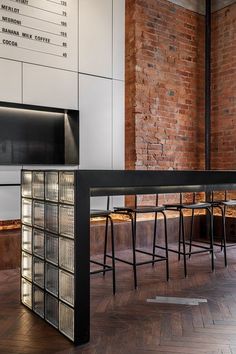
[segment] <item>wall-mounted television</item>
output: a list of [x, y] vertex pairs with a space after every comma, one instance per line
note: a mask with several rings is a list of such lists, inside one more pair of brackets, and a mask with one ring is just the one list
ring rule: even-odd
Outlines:
[[79, 164], [79, 111], [73, 110], [67, 110], [45, 107], [4, 102], [0, 102], [0, 165], [11, 165], [40, 164], [44, 165], [65, 164]]

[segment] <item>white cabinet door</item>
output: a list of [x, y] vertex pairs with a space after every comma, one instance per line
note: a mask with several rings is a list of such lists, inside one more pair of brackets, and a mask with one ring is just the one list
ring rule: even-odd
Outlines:
[[113, 0], [113, 78], [116, 79], [120, 80], [124, 80], [124, 71], [125, 61], [125, 0]]
[[79, 72], [105, 77], [112, 77], [112, 0], [79, 0]]
[[27, 104], [31, 104], [35, 105], [51, 107], [73, 109], [78, 109], [78, 73], [51, 68], [28, 64], [23, 64], [23, 102]]
[[125, 85], [123, 81], [113, 80], [113, 169], [125, 169], [125, 122], [124, 101], [125, 100], [124, 93], [124, 85]]
[[5, 101], [10, 102], [21, 103], [22, 94], [21, 85], [21, 80], [22, 70], [21, 65], [23, 65], [19, 62], [4, 59], [0, 59], [0, 101]]
[[0, 207], [0, 220], [13, 220], [20, 219], [20, 187], [1, 187], [0, 190], [0, 198], [1, 202]]
[[[125, 87], [124, 81], [113, 80], [113, 169], [121, 170], [125, 169], [125, 120], [124, 103], [125, 99], [124, 94], [124, 85]], [[124, 196], [115, 196], [111, 198], [111, 207], [120, 207], [124, 206]]]
[[[0, 186], [0, 220], [13, 220], [20, 219], [20, 186], [16, 186], [12, 187]], [[20, 184], [21, 166], [0, 166], [0, 184]]]
[[80, 121], [80, 168], [85, 169], [112, 169], [112, 80], [85, 75], [79, 74], [79, 99]]

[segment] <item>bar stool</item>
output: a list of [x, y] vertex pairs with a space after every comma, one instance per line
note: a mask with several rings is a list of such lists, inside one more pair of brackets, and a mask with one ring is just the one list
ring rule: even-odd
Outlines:
[[[213, 219], [212, 208], [211, 203], [205, 202], [196, 202], [194, 193], [193, 202], [191, 203], [183, 203], [183, 196], [181, 195], [180, 203], [164, 204], [166, 210], [174, 210], [178, 211], [180, 215], [179, 224], [179, 235], [178, 250], [170, 249], [167, 249], [171, 252], [178, 253], [178, 258], [180, 261], [180, 256], [182, 255], [184, 259], [184, 272], [185, 278], [187, 275], [187, 255], [189, 258], [194, 254], [206, 253], [211, 253], [211, 264], [212, 272], [214, 269], [213, 234]], [[193, 234], [194, 216], [194, 212], [197, 210], [205, 210], [209, 214], [210, 220], [210, 242], [208, 247], [206, 246], [193, 243]], [[191, 210], [191, 223], [190, 236], [189, 241], [186, 241], [185, 232], [184, 219], [183, 210]], [[192, 246], [199, 249], [192, 252]], [[186, 246], [190, 246], [187, 252]], [[201, 241], [202, 244], [206, 243]], [[182, 245], [182, 250], [180, 249]]]
[[212, 210], [215, 208], [219, 209], [221, 213], [222, 227], [222, 235], [220, 239], [220, 243], [218, 242], [214, 242], [214, 246], [220, 247], [222, 249], [220, 250], [224, 252], [224, 263], [226, 267], [227, 265], [227, 248], [231, 247], [235, 247], [236, 245], [235, 243], [227, 243], [226, 222], [226, 216], [227, 208], [230, 207], [236, 207], [236, 200], [227, 198], [227, 191], [224, 191], [224, 199], [219, 200], [215, 200], [214, 197], [214, 192], [211, 193], [211, 200], [208, 202], [211, 204]]
[[91, 209], [90, 212], [90, 219], [103, 218], [105, 218], [106, 222], [105, 227], [105, 236], [104, 255], [107, 248], [108, 234], [108, 222], [110, 222], [111, 238], [111, 256], [112, 264], [111, 266], [106, 263], [106, 257], [103, 258], [103, 262], [100, 262], [96, 260], [90, 258], [90, 263], [100, 266], [103, 269], [98, 269], [90, 272], [91, 276], [93, 274], [103, 273], [104, 276], [107, 271], [112, 271], [113, 295], [114, 294], [116, 293], [116, 288], [115, 267], [115, 261], [114, 240], [114, 232], [113, 221], [111, 215], [112, 211], [110, 210], [109, 209], [109, 198], [108, 196], [107, 205], [107, 210], [99, 210]]
[[[132, 261], [128, 261], [115, 256], [115, 260], [125, 263], [133, 267], [134, 284], [135, 290], [137, 287], [137, 266], [148, 264], [152, 264], [154, 266], [155, 262], [166, 261], [166, 275], [167, 281], [169, 278], [168, 247], [167, 232], [167, 224], [166, 217], [163, 206], [158, 206], [158, 196], [156, 195], [156, 206], [137, 206], [137, 197], [135, 194], [135, 205], [130, 207], [114, 207], [114, 214], [122, 214], [128, 216], [131, 222], [131, 230], [132, 252]], [[137, 249], [136, 244], [137, 218], [137, 214], [146, 214], [148, 213], [154, 213], [155, 216], [154, 221], [154, 227], [152, 247], [152, 252], [149, 252], [142, 249]], [[158, 213], [162, 215], [164, 220], [164, 234], [165, 242], [164, 246], [161, 246], [156, 243], [157, 223], [157, 217]], [[137, 262], [136, 257], [136, 253], [139, 253], [151, 256], [151, 259], [146, 261]], [[156, 249], [160, 249], [165, 251], [165, 256], [159, 255], [156, 253]], [[108, 254], [105, 248], [104, 257], [104, 264], [106, 261], [106, 257], [112, 258], [112, 255]]]
[[[179, 202], [171, 203], [167, 204], [163, 204], [163, 205], [165, 208], [165, 210], [176, 211], [177, 211], [180, 213], [182, 207], [184, 203], [183, 201], [184, 199], [184, 193], [179, 193]], [[178, 259], [180, 262], [180, 257], [181, 255], [180, 250], [182, 241], [181, 240], [181, 229], [182, 227], [181, 218], [179, 218], [179, 229], [178, 248]], [[190, 236], [190, 240], [192, 240], [193, 234], [194, 215], [194, 210], [192, 210], [191, 217]], [[192, 203], [193, 205], [196, 201], [196, 197], [195, 193], [192, 193]], [[189, 255], [189, 259], [191, 256], [192, 255]]]

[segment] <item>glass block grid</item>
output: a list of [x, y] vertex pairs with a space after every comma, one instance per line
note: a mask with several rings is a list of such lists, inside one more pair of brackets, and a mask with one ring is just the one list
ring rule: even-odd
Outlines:
[[75, 226], [74, 199], [75, 171], [36, 171], [22, 171], [22, 199], [21, 203], [22, 207], [22, 242], [21, 265], [21, 299], [22, 303], [61, 332], [71, 340], [74, 341], [74, 290], [75, 286], [74, 271], [75, 267], [74, 262], [74, 234]]

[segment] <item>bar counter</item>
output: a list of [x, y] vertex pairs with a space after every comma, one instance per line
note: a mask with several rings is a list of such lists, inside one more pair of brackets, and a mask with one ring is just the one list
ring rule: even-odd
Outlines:
[[[236, 171], [129, 171], [95, 170], [44, 170], [36, 170], [32, 171], [22, 170], [22, 258], [21, 275], [22, 279], [21, 294], [21, 302], [32, 310], [60, 331], [76, 344], [82, 344], [89, 341], [90, 329], [90, 196], [97, 196], [192, 192], [206, 192], [236, 189]], [[47, 248], [48, 241], [53, 242], [57, 245], [57, 251], [54, 260]], [[35, 247], [35, 240], [41, 240], [42, 250], [40, 255], [39, 248]], [[65, 220], [72, 220], [72, 227], [64, 227]], [[51, 287], [54, 279], [55, 289]], [[69, 253], [65, 254], [67, 248]], [[54, 271], [56, 276], [52, 277]]]

